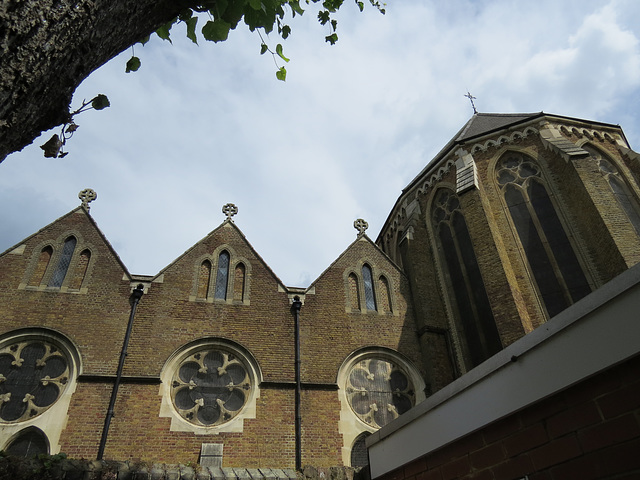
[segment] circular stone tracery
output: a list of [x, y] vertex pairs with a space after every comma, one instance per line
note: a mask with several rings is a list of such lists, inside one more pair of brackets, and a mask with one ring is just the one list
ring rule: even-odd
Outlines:
[[415, 405], [415, 389], [407, 373], [396, 364], [389, 360], [377, 358], [369, 358], [360, 361], [353, 366], [349, 372], [346, 387], [346, 393], [349, 404], [358, 417], [370, 426], [377, 428], [382, 427]]
[[29, 340], [10, 344], [0, 349], [0, 420], [13, 423], [27, 420], [44, 412], [59, 398], [68, 385], [70, 373], [69, 362], [65, 354], [52, 344], [41, 340]]
[[219, 347], [210, 347], [198, 351], [186, 357], [180, 364], [173, 378], [172, 385], [172, 397], [175, 408], [182, 417], [191, 423], [202, 426], [214, 426], [222, 424], [231, 420], [239, 413], [247, 402], [252, 388], [247, 366], [237, 354]]

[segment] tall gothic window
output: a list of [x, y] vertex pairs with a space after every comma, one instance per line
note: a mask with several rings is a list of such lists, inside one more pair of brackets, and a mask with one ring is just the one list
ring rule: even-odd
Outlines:
[[365, 264], [362, 268], [365, 298], [365, 303], [367, 311], [377, 311], [375, 296], [372, 271], [369, 265]]
[[230, 256], [228, 252], [224, 249], [219, 255], [216, 279], [215, 292], [215, 299], [221, 299], [225, 300], [227, 295], [227, 290], [229, 271]]
[[48, 285], [50, 287], [61, 287], [68, 270], [76, 245], [77, 241], [74, 236], [70, 236], [65, 240], [62, 252]]
[[600, 172], [607, 181], [612, 192], [617, 202], [638, 234], [640, 235], [640, 206], [638, 202], [616, 167], [613, 163], [605, 159], [599, 151], [594, 148], [587, 146], [581, 147], [590, 153], [590, 154], [597, 162]]
[[536, 163], [520, 154], [510, 153], [501, 160], [497, 167], [497, 181], [503, 192], [505, 201], [545, 307], [550, 318], [556, 315], [573, 303], [590, 293], [591, 288], [557, 211], [549, 195], [539, 167]]
[[450, 278], [459, 323], [468, 351], [472, 366], [477, 365], [500, 350], [502, 346], [472, 243], [457, 195], [452, 190], [442, 188], [438, 191], [432, 206], [432, 221]]

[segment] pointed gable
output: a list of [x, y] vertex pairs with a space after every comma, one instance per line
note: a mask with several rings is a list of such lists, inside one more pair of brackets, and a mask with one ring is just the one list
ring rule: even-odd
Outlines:
[[0, 263], [1, 267], [0, 282], [7, 288], [56, 291], [63, 293], [86, 293], [92, 281], [102, 285], [107, 281], [118, 281], [125, 277], [130, 277], [126, 268], [89, 213], [82, 207], [78, 207], [49, 224], [0, 255]]

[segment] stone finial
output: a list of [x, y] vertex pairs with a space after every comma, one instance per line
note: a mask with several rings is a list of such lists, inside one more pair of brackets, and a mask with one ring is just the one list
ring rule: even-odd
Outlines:
[[94, 190], [87, 188], [78, 193], [78, 197], [81, 201], [81, 206], [88, 212], [90, 209], [89, 203], [97, 199], [97, 194]]
[[364, 235], [368, 227], [368, 223], [363, 219], [358, 219], [356, 220], [355, 220], [353, 225], [354, 227], [358, 232], [358, 237], [360, 237]]
[[226, 215], [227, 219], [228, 220], [233, 222], [232, 217], [238, 213], [238, 208], [235, 204], [231, 203], [228, 203], [222, 207], [222, 213]]

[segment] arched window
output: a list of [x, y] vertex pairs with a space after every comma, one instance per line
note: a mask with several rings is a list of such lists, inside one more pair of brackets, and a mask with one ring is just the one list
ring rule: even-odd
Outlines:
[[607, 181], [612, 192], [617, 202], [636, 231], [640, 236], [640, 205], [621, 175], [617, 167], [611, 162], [605, 159], [599, 151], [587, 145], [581, 147], [589, 153], [597, 162], [600, 172]]
[[29, 282], [29, 286], [38, 287], [42, 282], [44, 276], [49, 265], [49, 263], [53, 253], [53, 250], [51, 246], [45, 246], [42, 250], [39, 257], [34, 271]]
[[81, 288], [85, 278], [91, 258], [91, 253], [88, 249], [84, 249], [81, 253], [78, 258], [78, 262], [74, 271], [73, 277], [69, 285], [69, 289], [79, 290]]
[[381, 275], [378, 280], [378, 293], [380, 302], [379, 309], [380, 313], [389, 313], [392, 311], [391, 306], [391, 297], [389, 283], [387, 279], [384, 275]]
[[77, 242], [76, 238], [74, 236], [70, 236], [65, 240], [61, 254], [55, 269], [48, 285], [50, 287], [61, 287], [68, 270]]
[[351, 449], [351, 462], [350, 466], [354, 468], [358, 468], [367, 466], [369, 464], [368, 453], [365, 442], [366, 438], [371, 435], [369, 432], [363, 432], [355, 440]]
[[358, 311], [361, 309], [360, 304], [360, 292], [358, 279], [355, 273], [351, 272], [348, 277], [349, 301], [349, 306], [352, 311], [356, 310]]
[[47, 439], [44, 433], [40, 430], [34, 427], [28, 427], [20, 432], [14, 439], [13, 438], [5, 449], [6, 453], [13, 456], [26, 458], [49, 453], [49, 447]]
[[542, 300], [549, 316], [553, 317], [570, 305], [589, 293], [591, 288], [557, 211], [549, 195], [539, 166], [530, 159], [520, 154], [508, 153], [497, 165], [497, 181], [503, 192], [505, 202], [521, 243]]
[[363, 282], [364, 286], [365, 300], [365, 306], [368, 311], [377, 311], [376, 302], [373, 281], [373, 277], [371, 267], [365, 263], [362, 268]]
[[225, 250], [220, 253], [218, 261], [215, 290], [215, 299], [219, 299], [226, 300], [227, 294], [227, 289], [229, 272], [230, 254]]
[[245, 277], [246, 269], [244, 263], [238, 263], [235, 268], [234, 283], [234, 301], [243, 301], [245, 294]]
[[209, 292], [209, 286], [211, 271], [212, 266], [210, 260], [204, 260], [200, 266], [198, 274], [197, 294], [196, 297], [202, 299], [207, 299]]
[[436, 194], [432, 207], [432, 223], [448, 273], [457, 312], [457, 321], [467, 348], [471, 366], [475, 366], [502, 349], [502, 345], [473, 246], [457, 195], [452, 190], [441, 188]]

